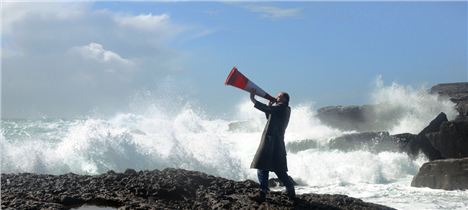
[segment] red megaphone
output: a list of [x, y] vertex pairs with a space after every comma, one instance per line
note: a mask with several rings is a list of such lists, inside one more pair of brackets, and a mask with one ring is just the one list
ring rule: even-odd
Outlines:
[[230, 85], [239, 88], [248, 92], [252, 92], [250, 91], [254, 89], [256, 90], [255, 94], [266, 99], [270, 101], [276, 101], [276, 99], [267, 93], [262, 89], [259, 87], [240, 72], [238, 71], [236, 67], [233, 67], [233, 68], [229, 74], [225, 82], [225, 85]]

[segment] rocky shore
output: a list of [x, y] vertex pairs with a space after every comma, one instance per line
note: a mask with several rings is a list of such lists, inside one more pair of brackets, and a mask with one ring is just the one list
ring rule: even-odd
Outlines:
[[[402, 115], [398, 107], [389, 107], [385, 104], [366, 104], [368, 105], [336, 106], [328, 106], [317, 109], [317, 116], [321, 122], [329, 126], [343, 130], [353, 130], [359, 132], [382, 131], [388, 130], [393, 126]], [[426, 92], [436, 95], [441, 99], [448, 99], [454, 103], [454, 107], [458, 114], [455, 120], [468, 120], [468, 82], [462, 82], [460, 83], [446, 83], [434, 85]]]
[[258, 191], [259, 185], [252, 180], [240, 181], [233, 181], [199, 172], [180, 169], [170, 169], [147, 171], [137, 171], [128, 168], [124, 173], [117, 173], [110, 171], [104, 174], [94, 176], [73, 174], [55, 175], [46, 175], [26, 173], [16, 174], [2, 174], [1, 181], [1, 209], [68, 209], [86, 205], [94, 205], [112, 207], [122, 209], [393, 209], [385, 206], [365, 202], [361, 200], [343, 195], [311, 194], [300, 194], [295, 202], [289, 200], [285, 194], [280, 192], [271, 192], [267, 197], [267, 202], [258, 203], [248, 197]]
[[[398, 151], [407, 153], [411, 157], [417, 157], [421, 152], [430, 160], [421, 167], [419, 172], [413, 179], [411, 186], [450, 190], [461, 189], [468, 189], [468, 150], [468, 83], [464, 83], [455, 83], [439, 84], [432, 87], [428, 92], [432, 94], [436, 94], [441, 98], [448, 99], [453, 102], [458, 114], [454, 120], [449, 121], [445, 113], [441, 113], [437, 116], [421, 131], [417, 134], [407, 133], [392, 135], [385, 131], [388, 127], [388, 122], [399, 118], [394, 112], [384, 113], [379, 112], [381, 104], [356, 106], [331, 106], [318, 109], [318, 118], [328, 126], [346, 130], [354, 130], [361, 133], [347, 134], [330, 140], [330, 149], [353, 150], [366, 149], [372, 152], [391, 151]], [[289, 152], [295, 152], [302, 150], [300, 149], [315, 147], [313, 139], [289, 145]], [[383, 123], [380, 119], [387, 119]]]

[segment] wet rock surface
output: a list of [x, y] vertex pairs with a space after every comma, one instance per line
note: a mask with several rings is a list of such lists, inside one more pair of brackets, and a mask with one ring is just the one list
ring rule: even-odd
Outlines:
[[340, 106], [331, 106], [323, 107], [317, 110], [317, 116], [320, 120], [320, 121], [329, 126], [343, 130], [354, 130], [359, 132], [363, 132], [379, 130], [385, 130], [389, 128], [386, 124], [378, 123], [377, 122], [376, 110], [378, 106], [374, 105], [348, 106]]
[[122, 209], [392, 209], [384, 206], [365, 202], [361, 200], [343, 195], [309, 194], [298, 195], [295, 202], [288, 199], [285, 193], [277, 192], [271, 192], [267, 197], [267, 201], [262, 203], [255, 202], [248, 196], [257, 192], [259, 187], [257, 183], [251, 180], [241, 181], [234, 181], [209, 175], [199, 172], [180, 169], [171, 169], [147, 171], [137, 171], [129, 169], [122, 173], [117, 173], [110, 171], [104, 174], [93, 176], [72, 174], [56, 175], [41, 175], [28, 173], [14, 174], [2, 174], [1, 185], [1, 209], [68, 209], [86, 204], [87, 205], [107, 206]]
[[415, 158], [422, 152], [429, 160], [451, 158], [466, 157], [468, 153], [468, 121], [448, 121], [446, 114], [442, 112], [435, 117], [422, 131], [417, 134], [413, 134], [407, 133], [392, 135], [385, 131], [375, 132], [365, 132], [346, 134], [329, 140], [329, 142], [326, 146], [320, 145], [317, 140], [308, 139], [295, 142], [288, 142], [286, 146], [289, 152], [295, 153], [312, 148], [325, 147], [342, 151], [349, 151], [364, 150], [377, 153], [385, 151], [398, 152], [406, 152], [410, 157]]
[[365, 132], [359, 133], [346, 134], [336, 138], [330, 140], [329, 145], [330, 149], [338, 149], [344, 151], [365, 150], [373, 152], [392, 151], [401, 151], [400, 146], [399, 139], [394, 137], [390, 136], [388, 132]]
[[459, 158], [468, 157], [468, 121], [451, 121], [449, 122], [443, 122], [440, 127], [440, 130], [437, 132], [428, 133], [426, 136], [431, 143], [440, 153], [443, 158]]
[[412, 180], [411, 186], [416, 187], [427, 187], [437, 189], [453, 190], [462, 189], [468, 189], [468, 158], [461, 158], [459, 159], [451, 159], [437, 160], [429, 162], [423, 164], [418, 173]]
[[406, 135], [408, 144], [404, 146], [406, 152], [412, 156], [416, 156], [420, 151], [430, 160], [444, 159], [443, 157], [438, 149], [432, 144], [427, 136], [430, 133], [439, 132], [441, 126], [444, 122], [448, 122], [446, 114], [442, 112], [425, 127], [419, 134], [415, 135]]

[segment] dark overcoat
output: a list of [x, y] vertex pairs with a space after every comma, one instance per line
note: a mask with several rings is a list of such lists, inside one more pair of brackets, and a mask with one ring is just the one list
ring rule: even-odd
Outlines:
[[285, 148], [284, 137], [285, 131], [288, 125], [290, 116], [290, 107], [286, 104], [279, 104], [272, 106], [268, 106], [262, 103], [257, 101], [254, 107], [262, 111], [266, 114], [268, 120], [262, 135], [261, 141], [254, 158], [251, 164], [251, 168], [272, 171], [287, 171], [286, 149]]

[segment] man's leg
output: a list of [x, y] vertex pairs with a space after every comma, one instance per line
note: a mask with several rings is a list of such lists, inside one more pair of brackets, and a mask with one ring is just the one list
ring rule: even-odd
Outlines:
[[260, 188], [262, 192], [267, 193], [269, 191], [268, 184], [269, 172], [268, 170], [264, 170], [258, 169], [257, 172], [257, 176], [260, 184]]
[[252, 199], [260, 203], [265, 201], [266, 199], [266, 194], [268, 191], [268, 181], [269, 171], [265, 170], [262, 170], [258, 169], [257, 171], [257, 175], [260, 185], [260, 192], [255, 193], [251, 198]]
[[285, 185], [288, 195], [291, 198], [295, 198], [295, 191], [293, 182], [291, 180], [288, 175], [286, 171], [276, 171], [275, 173], [280, 181]]

